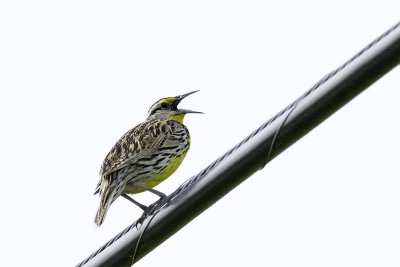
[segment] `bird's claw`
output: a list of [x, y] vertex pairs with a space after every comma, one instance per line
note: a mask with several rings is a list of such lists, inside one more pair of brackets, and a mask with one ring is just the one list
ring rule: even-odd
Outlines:
[[166, 195], [164, 198], [161, 198], [156, 201], [147, 207], [143, 212], [141, 216], [137, 221], [136, 223], [136, 227], [139, 229], [145, 220], [156, 213], [159, 208], [161, 208], [164, 203], [165, 198], [166, 200]]

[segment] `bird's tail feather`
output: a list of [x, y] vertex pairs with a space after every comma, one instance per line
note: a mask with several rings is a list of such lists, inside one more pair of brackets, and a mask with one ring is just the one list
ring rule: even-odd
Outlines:
[[111, 184], [109, 179], [102, 179], [100, 187], [100, 204], [94, 221], [97, 226], [99, 226], [103, 223], [109, 207], [113, 201], [114, 193], [116, 186]]

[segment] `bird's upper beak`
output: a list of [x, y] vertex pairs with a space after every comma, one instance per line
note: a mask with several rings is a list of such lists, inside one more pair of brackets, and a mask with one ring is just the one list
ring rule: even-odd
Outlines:
[[176, 110], [177, 114], [181, 114], [194, 113], [203, 114], [203, 112], [195, 111], [184, 109], [178, 109], [177, 107], [180, 102], [185, 98], [190, 95], [195, 93], [199, 91], [197, 90], [182, 95], [176, 96], [176, 100], [174, 101], [172, 105]]

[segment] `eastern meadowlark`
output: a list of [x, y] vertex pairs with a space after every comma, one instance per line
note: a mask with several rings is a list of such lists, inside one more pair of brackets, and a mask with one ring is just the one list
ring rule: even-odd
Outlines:
[[110, 206], [120, 195], [129, 200], [144, 210], [148, 208], [128, 196], [128, 194], [133, 194], [148, 191], [162, 197], [166, 196], [153, 188], [174, 173], [180, 165], [185, 157], [190, 145], [190, 138], [189, 131], [183, 123], [184, 116], [188, 113], [202, 113], [200, 112], [183, 109], [177, 107], [181, 100], [198, 91], [194, 91], [179, 96], [163, 98], [156, 102], [149, 108], [147, 120], [138, 125], [123, 135], [117, 142], [105, 158], [101, 167], [100, 174], [101, 178], [97, 186], [95, 194], [99, 193], [100, 197], [100, 204], [95, 219], [95, 223], [98, 227], [103, 223], [108, 209]]

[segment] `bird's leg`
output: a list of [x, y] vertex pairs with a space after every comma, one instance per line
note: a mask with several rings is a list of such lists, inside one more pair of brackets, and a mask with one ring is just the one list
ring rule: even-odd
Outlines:
[[154, 189], [154, 188], [147, 187], [142, 185], [136, 184], [134, 186], [145, 190], [150, 192], [158, 196], [162, 199], [166, 198], [166, 195], [163, 193], [159, 191]]
[[130, 197], [126, 194], [121, 194], [121, 196], [133, 203], [143, 210], [145, 211], [148, 207], [138, 202]]

